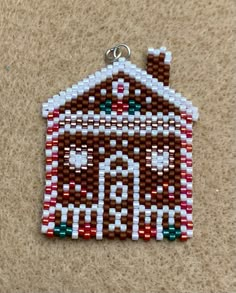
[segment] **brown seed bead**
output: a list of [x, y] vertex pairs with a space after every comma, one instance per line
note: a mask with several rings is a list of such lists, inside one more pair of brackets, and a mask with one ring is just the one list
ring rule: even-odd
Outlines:
[[61, 219], [57, 218], [59, 219], [55, 219], [55, 225], [58, 226], [60, 225], [61, 221]]
[[120, 238], [121, 240], [125, 240], [127, 237], [127, 233], [125, 232], [121, 232], [120, 234]]
[[111, 231], [109, 231], [108, 234], [108, 238], [110, 239], [114, 239], [115, 237], [115, 232]]

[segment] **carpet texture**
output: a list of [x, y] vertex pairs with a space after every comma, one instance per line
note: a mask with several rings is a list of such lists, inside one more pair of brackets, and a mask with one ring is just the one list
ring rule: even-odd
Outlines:
[[[233, 136], [235, 124], [235, 32], [234, 35], [236, 9], [234, 1], [227, 0], [177, 1], [142, 0], [96, 1], [0, 0], [0, 156], [1, 160], [0, 235], [0, 293], [57, 292], [141, 292], [236, 292], [235, 273], [235, 140]], [[194, 237], [186, 243], [177, 242], [109, 241], [80, 241], [48, 239], [40, 233], [44, 180], [44, 149], [46, 121], [41, 116], [41, 104], [48, 98], [104, 66], [104, 51], [119, 42], [126, 42], [133, 51], [131, 61], [144, 69], [147, 48], [165, 46], [173, 53], [170, 82], [171, 86], [192, 100], [195, 106], [199, 107], [200, 119], [194, 126], [193, 154], [194, 158]]]

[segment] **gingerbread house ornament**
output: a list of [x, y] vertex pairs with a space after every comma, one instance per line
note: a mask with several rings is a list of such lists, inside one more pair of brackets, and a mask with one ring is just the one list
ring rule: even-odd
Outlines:
[[116, 238], [137, 240], [141, 238], [145, 240], [153, 239], [186, 240], [193, 236], [192, 204], [192, 125], [198, 118], [198, 111], [189, 100], [169, 87], [169, 77], [171, 54], [163, 46], [159, 49], [148, 49], [147, 69], [143, 70], [122, 57], [118, 60], [51, 98], [43, 104], [42, 112], [47, 121], [46, 148], [46, 181], [41, 231], [50, 237], [54, 236], [90, 239]]

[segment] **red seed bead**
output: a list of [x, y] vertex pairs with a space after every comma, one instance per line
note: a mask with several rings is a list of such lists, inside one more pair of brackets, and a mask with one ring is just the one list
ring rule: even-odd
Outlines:
[[191, 190], [187, 190], [186, 192], [187, 198], [192, 198], [192, 191]]
[[[187, 142], [185, 141], [181, 141], [181, 146], [182, 148], [186, 148], [187, 146]], [[188, 151], [188, 150], [187, 149], [187, 151]]]
[[182, 225], [186, 226], [187, 224], [187, 218], [185, 217], [181, 217], [181, 225]]
[[84, 234], [84, 228], [80, 227], [78, 233], [79, 231], [79, 236], [83, 236]]
[[151, 192], [151, 196], [154, 198], [158, 197], [157, 196], [157, 191], [156, 190], [152, 190]]
[[182, 186], [181, 189], [181, 193], [182, 193], [186, 194], [187, 192], [187, 190], [185, 186]]
[[55, 117], [59, 117], [59, 112], [60, 114], [59, 109], [55, 109], [53, 112], [53, 116]]
[[59, 125], [58, 124], [54, 124], [52, 128], [53, 128], [53, 132], [58, 132], [59, 128]]
[[191, 174], [187, 174], [186, 177], [187, 182], [192, 182], [192, 175]]
[[50, 206], [56, 206], [56, 198], [51, 198], [50, 202]]
[[52, 127], [48, 127], [47, 130], [47, 134], [49, 134], [49, 135], [53, 133], [53, 128]]
[[52, 174], [53, 173], [50, 172], [46, 173], [46, 179], [49, 180], [51, 179], [52, 175]]
[[85, 240], [89, 240], [90, 238], [90, 232], [85, 232], [83, 237]]
[[58, 172], [57, 168], [52, 168], [51, 172], [53, 176], [55, 176], [59, 173]]
[[186, 121], [188, 124], [192, 123], [192, 116], [188, 115], [187, 116]]
[[185, 119], [186, 121], [187, 116], [186, 112], [182, 112], [181, 115], [181, 119]]
[[151, 229], [151, 226], [149, 225], [145, 225], [145, 233], [150, 233]]
[[52, 141], [47, 141], [46, 144], [46, 149], [51, 149], [52, 147]]
[[187, 144], [189, 145], [187, 145], [186, 143], [186, 148], [187, 152], [192, 152], [192, 145]]
[[59, 145], [58, 144], [58, 139], [56, 138], [55, 137], [52, 141], [52, 145], [55, 146]]
[[188, 237], [187, 238], [187, 233], [183, 232], [181, 234], [180, 240], [183, 241], [187, 241]]
[[169, 193], [168, 198], [170, 201], [174, 201], [175, 199], [175, 198], [174, 194], [170, 194]]
[[118, 89], [118, 93], [123, 93], [124, 91], [124, 86], [122, 84], [118, 84], [117, 91]]
[[81, 196], [85, 197], [87, 193], [87, 190], [84, 188], [82, 188], [80, 194], [81, 192]]
[[192, 206], [188, 205], [187, 204], [186, 212], [189, 214], [193, 213], [192, 212]]
[[50, 214], [48, 218], [49, 222], [54, 222], [55, 220], [55, 215], [54, 214]]
[[43, 207], [45, 210], [49, 210], [50, 206], [50, 203], [48, 202], [44, 202]]
[[75, 181], [70, 181], [69, 185], [70, 189], [75, 189]]
[[144, 240], [146, 241], [150, 240], [151, 236], [150, 234], [145, 233], [144, 236]]
[[53, 153], [52, 155], [52, 159], [53, 161], [57, 161], [58, 159], [58, 153]]
[[57, 183], [52, 183], [51, 187], [53, 191], [54, 190], [57, 190]]
[[181, 163], [185, 163], [186, 161], [186, 156], [181, 156]]
[[53, 120], [53, 113], [48, 113], [47, 118], [47, 120], [51, 120], [49, 121]]
[[140, 229], [139, 232], [139, 237], [142, 238], [144, 237], [144, 229]]
[[51, 194], [52, 188], [51, 190], [51, 186], [46, 186], [45, 191], [46, 194]]
[[49, 219], [50, 218], [44, 217], [42, 220], [42, 224], [44, 225], [48, 225]]
[[192, 221], [188, 221], [187, 224], [187, 229], [192, 230], [193, 228], [193, 222]]
[[85, 223], [84, 228], [84, 230], [88, 232], [88, 230], [89, 232], [91, 227], [89, 223]]
[[53, 229], [48, 229], [47, 233], [46, 234], [48, 238], [49, 236], [51, 239], [54, 235], [54, 233]]
[[181, 178], [186, 178], [186, 176], [187, 172], [185, 170], [181, 170]]
[[181, 204], [181, 209], [186, 209], [187, 205], [187, 202], [182, 201]]
[[188, 159], [187, 158], [186, 163], [187, 167], [192, 167], [192, 160]]
[[90, 231], [91, 235], [92, 236], [96, 236], [96, 228], [92, 227]]
[[52, 157], [47, 157], [46, 159], [46, 163], [47, 165], [51, 165], [52, 163]]
[[69, 199], [70, 194], [69, 191], [64, 191], [63, 194], [63, 198], [65, 199]]
[[156, 237], [156, 229], [155, 228], [151, 228], [151, 237]]
[[127, 104], [123, 104], [123, 111], [128, 111], [129, 107], [129, 105]]
[[187, 130], [186, 134], [187, 138], [192, 138], [192, 130]]
[[112, 104], [112, 111], [117, 111], [117, 104]]

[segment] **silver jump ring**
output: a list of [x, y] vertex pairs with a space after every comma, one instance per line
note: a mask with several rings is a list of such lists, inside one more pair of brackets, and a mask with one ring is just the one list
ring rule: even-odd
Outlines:
[[106, 61], [111, 63], [120, 58], [122, 53], [120, 49], [115, 47], [108, 49], [105, 54], [105, 59]]
[[[122, 52], [123, 53], [124, 51], [124, 50], [122, 50], [124, 47], [125, 49], [125, 52], [124, 54], [121, 54], [123, 58], [124, 57], [127, 59], [129, 59], [131, 55], [131, 51], [129, 47], [125, 44], [121, 43], [123, 44], [119, 44], [114, 47], [115, 48], [114, 51], [114, 55], [116, 55], [116, 51], [118, 50]], [[120, 48], [123, 48], [121, 50], [120, 49]]]
[[[129, 59], [131, 54], [131, 51], [129, 47], [125, 44], [119, 44], [107, 50], [105, 54], [105, 58], [106, 62], [112, 63], [113, 62], [118, 60], [121, 56], [127, 58], [125, 59]], [[124, 52], [125, 51], [121, 49], [125, 48], [126, 50], [125, 54]]]

